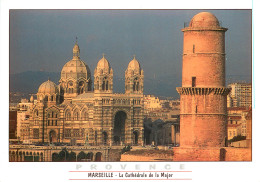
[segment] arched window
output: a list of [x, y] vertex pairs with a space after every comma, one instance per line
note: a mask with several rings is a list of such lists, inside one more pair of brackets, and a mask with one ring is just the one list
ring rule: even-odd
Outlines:
[[108, 81], [106, 81], [106, 90], [108, 90]]
[[105, 81], [103, 81], [102, 86], [102, 90], [105, 90]]
[[73, 114], [74, 120], [79, 120], [79, 112], [78, 111], [74, 111], [74, 116]]
[[[99, 81], [97, 81], [96, 88], [94, 89], [99, 90]], [[97, 77], [97, 79], [98, 79], [98, 78]]]
[[64, 94], [64, 90], [63, 87], [64, 86], [60, 87], [60, 94], [63, 95]]
[[66, 120], [71, 120], [71, 115], [70, 111], [67, 111], [65, 115]]
[[107, 77], [104, 77], [102, 84], [102, 90], [108, 90], [109, 86], [108, 88], [109, 84]]
[[138, 91], [139, 89], [139, 83], [138, 78], [135, 78], [134, 80], [133, 91]]
[[87, 120], [88, 118], [88, 114], [86, 110], [85, 109], [82, 113], [81, 118], [83, 120]]
[[35, 110], [34, 113], [34, 117], [38, 117], [38, 110]]
[[73, 93], [73, 82], [71, 81], [69, 81], [67, 87], [68, 85], [68, 93]]
[[35, 110], [33, 115], [34, 125], [37, 125], [38, 124], [37, 119], [38, 121], [38, 110]]
[[84, 90], [84, 81], [80, 81], [79, 84], [79, 89], [78, 94], [82, 94]]

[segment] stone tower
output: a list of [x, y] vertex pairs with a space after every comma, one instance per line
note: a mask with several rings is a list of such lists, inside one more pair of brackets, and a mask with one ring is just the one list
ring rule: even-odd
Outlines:
[[103, 56], [99, 61], [95, 70], [94, 75], [94, 89], [95, 93], [113, 93], [113, 69], [111, 68], [109, 63], [103, 53]]
[[[226, 135], [227, 129], [226, 125], [227, 117], [227, 94], [229, 93], [229, 89], [225, 87], [225, 33], [227, 29], [220, 26], [218, 19], [213, 14], [206, 12], [201, 12], [193, 17], [188, 26], [181, 30], [184, 34], [183, 53], [182, 86], [176, 89], [180, 95], [180, 148], [175, 151], [175, 160], [220, 160], [219, 157], [220, 148], [225, 146]], [[218, 148], [218, 149], [214, 156], [204, 153], [202, 149], [208, 149], [211, 148]], [[181, 153], [185, 155], [177, 155]]]

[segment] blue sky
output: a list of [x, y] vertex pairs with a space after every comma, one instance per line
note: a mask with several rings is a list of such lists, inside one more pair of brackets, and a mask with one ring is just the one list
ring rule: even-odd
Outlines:
[[99, 59], [105, 54], [114, 71], [114, 75], [120, 78], [124, 78], [124, 72], [129, 62], [135, 54], [144, 70], [145, 78], [152, 78], [171, 81], [173, 77], [181, 78], [182, 62], [183, 33], [181, 31], [185, 22], [189, 22], [193, 16], [202, 11], [208, 11], [214, 14], [222, 24], [222, 26], [229, 29], [226, 33], [226, 75], [236, 75], [247, 76], [251, 74], [251, 10], [10, 10], [10, 73], [18, 73], [26, 71], [37, 71], [60, 72], [64, 64], [72, 58], [72, 49], [75, 42], [75, 38], [77, 35], [81, 53], [81, 59], [85, 61], [89, 66], [93, 75], [94, 70]]

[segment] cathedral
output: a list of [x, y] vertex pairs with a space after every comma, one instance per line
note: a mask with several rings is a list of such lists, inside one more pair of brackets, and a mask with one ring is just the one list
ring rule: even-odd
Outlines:
[[[139, 63], [135, 57], [129, 63], [125, 73], [125, 93], [113, 93], [113, 70], [108, 61], [104, 55], [98, 62], [94, 72], [94, 81], [92, 80], [90, 70], [87, 64], [80, 59], [80, 49], [76, 40], [73, 50], [73, 58], [65, 64], [61, 71], [61, 76], [58, 85], [49, 80], [39, 86], [36, 102], [32, 96], [30, 101], [34, 103], [31, 107], [30, 112], [30, 129], [29, 138], [34, 143], [65, 143], [71, 145], [143, 145], [143, 139], [143, 71]], [[92, 90], [92, 83], [94, 87]]]

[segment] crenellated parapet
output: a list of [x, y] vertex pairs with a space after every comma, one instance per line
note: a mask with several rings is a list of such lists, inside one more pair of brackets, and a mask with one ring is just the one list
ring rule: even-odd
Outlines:
[[221, 87], [219, 88], [207, 88], [191, 87], [177, 87], [176, 89], [179, 94], [182, 95], [208, 95], [212, 93], [215, 95], [220, 95], [227, 96], [229, 94], [230, 90], [230, 88]]

